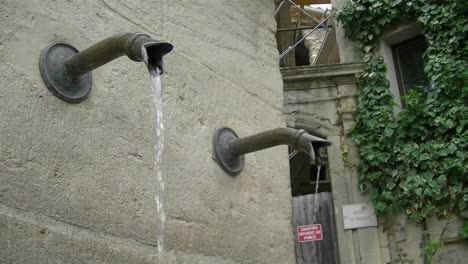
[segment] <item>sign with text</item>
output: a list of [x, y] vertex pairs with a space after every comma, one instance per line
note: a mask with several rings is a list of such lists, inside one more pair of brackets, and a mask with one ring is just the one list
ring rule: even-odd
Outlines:
[[310, 225], [298, 226], [297, 229], [298, 242], [305, 242], [323, 240], [321, 224], [313, 224], [315, 225]]
[[375, 214], [374, 209], [371, 205], [367, 204], [352, 204], [350, 205], [343, 205], [342, 210], [343, 208], [344, 228], [347, 229], [353, 229], [367, 227], [374, 227], [378, 225], [377, 218]]

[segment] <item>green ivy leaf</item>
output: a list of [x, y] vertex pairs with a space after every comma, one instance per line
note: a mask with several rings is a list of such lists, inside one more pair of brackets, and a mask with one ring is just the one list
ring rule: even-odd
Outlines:
[[401, 0], [394, 0], [391, 5], [393, 7], [397, 6], [398, 5], [403, 1]]
[[394, 130], [390, 128], [387, 127], [384, 132], [384, 133], [386, 137], [390, 137], [394, 134]]
[[[408, 0], [354, 0], [347, 2], [337, 14], [337, 18], [343, 26], [347, 35], [362, 52], [365, 67], [362, 73], [358, 75], [360, 88], [356, 113], [356, 123], [350, 134], [358, 146], [361, 159], [360, 172], [360, 183], [368, 186], [377, 214], [387, 214], [399, 210], [403, 211], [412, 219], [420, 221], [434, 214], [443, 217], [453, 213], [460, 215], [463, 210], [467, 210], [468, 198], [468, 190], [466, 176], [468, 172], [468, 135], [466, 131], [468, 116], [468, 72], [466, 68], [468, 55], [466, 39], [468, 27], [466, 20], [466, 0], [434, 1]], [[423, 89], [412, 89], [403, 99], [406, 106], [395, 118], [393, 111], [394, 102], [386, 75], [386, 65], [383, 58], [375, 54], [379, 46], [381, 32], [392, 22], [402, 17], [413, 19], [421, 24], [428, 48], [424, 55], [425, 64], [424, 69], [431, 84]], [[439, 241], [430, 241], [423, 249], [428, 253], [435, 252], [439, 246]]]

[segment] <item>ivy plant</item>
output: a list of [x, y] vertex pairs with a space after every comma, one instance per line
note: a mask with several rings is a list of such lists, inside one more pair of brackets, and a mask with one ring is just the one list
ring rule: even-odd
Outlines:
[[[415, 221], [422, 221], [431, 216], [446, 217], [450, 215], [466, 216], [468, 197], [467, 173], [468, 167], [468, 135], [467, 131], [468, 113], [467, 107], [468, 97], [468, 24], [466, 20], [468, 13], [468, 6], [465, 0], [349, 0], [337, 14], [337, 19], [343, 26], [347, 35], [361, 52], [365, 67], [363, 72], [359, 75], [360, 88], [355, 116], [356, 123], [350, 134], [359, 147], [360, 161], [359, 170], [361, 189], [370, 189], [371, 199], [378, 214], [385, 215], [398, 211], [402, 211]], [[425, 69], [430, 85], [424, 89], [416, 87], [402, 98], [406, 106], [396, 115], [394, 111], [395, 103], [386, 78], [386, 65], [382, 57], [378, 56], [379, 38], [386, 28], [399, 21], [420, 23], [428, 48], [423, 57]], [[425, 249], [430, 251], [438, 244], [433, 241]], [[467, 238], [466, 229], [461, 235]]]

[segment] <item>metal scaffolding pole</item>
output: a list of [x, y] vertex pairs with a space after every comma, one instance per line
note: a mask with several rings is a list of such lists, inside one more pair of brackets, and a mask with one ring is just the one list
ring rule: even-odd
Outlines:
[[303, 37], [292, 46], [290, 46], [284, 51], [283, 52], [279, 57], [279, 59], [281, 59], [291, 51], [294, 50], [294, 49], [297, 45], [303, 41], [317, 29], [325, 22], [331, 17], [333, 16], [333, 11], [331, 14], [324, 19], [311, 30], [308, 34]]
[[[289, 2], [298, 9], [311, 19], [315, 22], [318, 23], [320, 23], [320, 20], [312, 16], [299, 6], [292, 1], [290, 0], [285, 0]], [[331, 30], [327, 28], [326, 28], [327, 31]]]

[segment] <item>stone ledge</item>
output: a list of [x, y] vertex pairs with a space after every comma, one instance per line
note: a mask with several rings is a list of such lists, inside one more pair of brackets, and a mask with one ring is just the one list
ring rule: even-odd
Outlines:
[[284, 82], [295, 81], [303, 81], [312, 79], [333, 78], [337, 78], [346, 76], [356, 80], [355, 74], [363, 71], [363, 67], [364, 67], [362, 63], [345, 63], [341, 64], [323, 65], [313, 66], [287, 67], [281, 68], [281, 73], [283, 77]]

